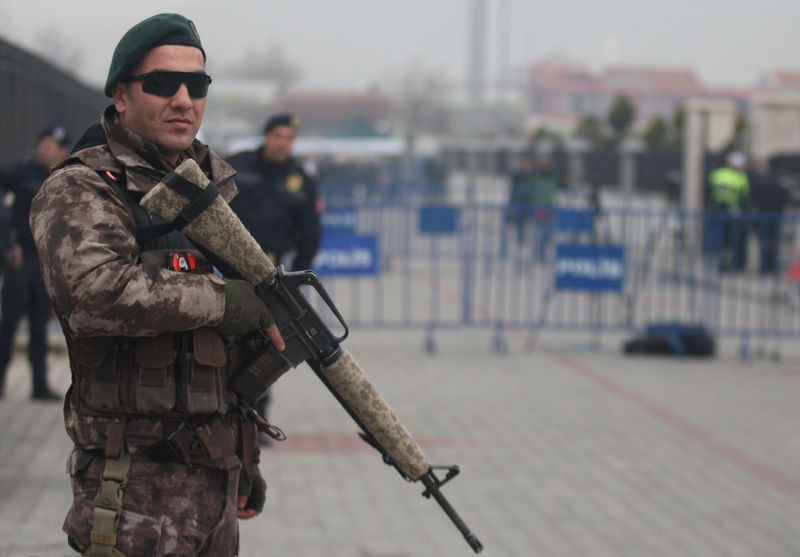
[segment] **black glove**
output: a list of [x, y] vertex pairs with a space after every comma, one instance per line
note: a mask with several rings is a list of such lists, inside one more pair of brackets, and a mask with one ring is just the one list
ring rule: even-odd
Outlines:
[[252, 462], [249, 467], [250, 475], [249, 481], [243, 469], [239, 476], [238, 495], [247, 495], [248, 499], [245, 509], [252, 509], [260, 513], [263, 509], [266, 497], [267, 484], [261, 475], [259, 467], [257, 462]]
[[254, 331], [259, 327], [268, 328], [274, 324], [274, 318], [267, 307], [256, 294], [254, 288], [250, 283], [240, 280], [226, 279], [225, 292], [225, 310], [222, 322], [216, 329], [224, 336], [242, 335]]

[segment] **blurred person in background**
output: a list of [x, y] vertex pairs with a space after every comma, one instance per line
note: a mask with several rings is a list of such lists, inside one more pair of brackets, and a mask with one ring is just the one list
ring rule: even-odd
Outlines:
[[789, 200], [789, 192], [781, 183], [779, 176], [771, 170], [765, 161], [754, 161], [752, 166], [751, 191], [752, 209], [763, 214], [756, 215], [754, 224], [759, 244], [759, 268], [761, 273], [768, 274], [777, 272], [780, 268], [780, 250], [781, 228], [783, 217], [783, 212]]
[[746, 230], [741, 217], [742, 212], [749, 204], [749, 180], [745, 169], [747, 160], [744, 154], [735, 150], [727, 155], [725, 164], [710, 173], [708, 178], [709, 186], [709, 208], [713, 214], [711, 218], [713, 224], [711, 229], [713, 246], [720, 250], [720, 270], [742, 270], [746, 264]]
[[546, 252], [552, 236], [552, 229], [554, 222], [555, 196], [560, 184], [554, 172], [552, 158], [545, 153], [535, 157], [533, 153], [523, 152], [520, 157], [517, 170], [511, 179], [510, 208], [509, 212], [510, 220], [517, 226], [517, 239], [520, 244], [524, 243], [527, 229], [532, 227], [536, 259], [541, 262], [545, 260]]
[[533, 154], [529, 152], [523, 152], [519, 156], [515, 170], [511, 177], [510, 184], [509, 206], [506, 211], [506, 221], [516, 227], [517, 240], [520, 245], [524, 243], [527, 224], [530, 219], [530, 204], [533, 198]]
[[63, 161], [68, 152], [69, 140], [66, 130], [60, 126], [53, 126], [42, 131], [39, 136], [35, 160], [27, 161], [8, 169], [0, 170], [0, 185], [4, 192], [13, 194], [13, 201], [9, 208], [9, 219], [3, 235], [4, 277], [1, 297], [0, 336], [0, 397], [4, 393], [5, 377], [13, 352], [14, 338], [20, 320], [25, 313], [29, 321], [29, 337], [28, 354], [32, 371], [32, 398], [38, 400], [59, 400], [60, 396], [51, 390], [48, 384], [46, 363], [47, 349], [47, 326], [51, 313], [51, 305], [44, 284], [36, 249], [28, 222], [32, 200], [53, 168]]
[[[275, 265], [286, 264], [294, 271], [310, 269], [320, 243], [320, 225], [321, 201], [318, 196], [316, 180], [309, 175], [292, 155], [298, 124], [297, 118], [291, 114], [275, 114], [268, 119], [264, 127], [263, 143], [255, 150], [236, 154], [226, 161], [235, 168], [239, 195], [230, 203], [231, 207]], [[261, 415], [267, 417], [267, 407], [272, 396], [268, 393], [256, 406]], [[271, 439], [262, 432], [259, 437], [260, 442], [267, 445]]]

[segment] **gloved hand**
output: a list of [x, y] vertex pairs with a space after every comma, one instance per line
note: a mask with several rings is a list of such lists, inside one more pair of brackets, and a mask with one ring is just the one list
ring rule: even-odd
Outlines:
[[225, 310], [222, 322], [217, 328], [220, 334], [227, 336], [239, 335], [254, 331], [259, 327], [268, 328], [274, 325], [274, 318], [267, 307], [256, 294], [253, 286], [246, 281], [230, 279], [226, 279], [225, 290]]
[[239, 518], [250, 518], [260, 513], [263, 509], [265, 503], [267, 484], [261, 475], [259, 467], [257, 462], [252, 462], [249, 467], [250, 475], [249, 481], [243, 469], [240, 474], [238, 488], [238, 514]]

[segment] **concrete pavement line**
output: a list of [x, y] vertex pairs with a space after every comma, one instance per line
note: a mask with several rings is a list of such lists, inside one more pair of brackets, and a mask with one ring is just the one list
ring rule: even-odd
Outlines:
[[772, 487], [782, 493], [789, 494], [796, 500], [800, 502], [800, 483], [773, 467], [751, 456], [666, 407], [650, 400], [640, 394], [628, 389], [611, 379], [551, 347], [542, 346], [541, 350], [571, 370], [588, 379], [604, 390], [639, 407], [663, 424], [679, 432], [685, 437], [694, 441], [710, 452]]

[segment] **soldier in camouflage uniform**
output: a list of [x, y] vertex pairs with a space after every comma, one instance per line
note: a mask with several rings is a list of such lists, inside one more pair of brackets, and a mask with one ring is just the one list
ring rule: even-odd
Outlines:
[[65, 162], [47, 180], [33, 202], [30, 221], [47, 288], [68, 344], [72, 383], [65, 402], [65, 428], [76, 445], [67, 463], [75, 498], [63, 525], [70, 545], [84, 555], [133, 557], [141, 555], [228, 556], [238, 553], [238, 518], [254, 517], [262, 508], [266, 486], [258, 471], [256, 433], [235, 395], [226, 388], [227, 379], [243, 356], [236, 337], [262, 328], [281, 350], [284, 346], [270, 313], [247, 282], [219, 277], [186, 237], [178, 231], [156, 230], [137, 201], [186, 158], [193, 157], [227, 202], [237, 193], [233, 169], [195, 138], [202, 119], [210, 79], [205, 73], [205, 54], [193, 23], [177, 14], [159, 14], [135, 25], [119, 42], [113, 56], [105, 91], [114, 101], [103, 113], [100, 125], [89, 129]]

